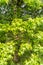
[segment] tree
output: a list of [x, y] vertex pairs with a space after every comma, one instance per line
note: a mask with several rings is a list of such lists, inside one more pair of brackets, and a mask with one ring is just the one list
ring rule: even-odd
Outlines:
[[43, 65], [43, 1], [41, 0], [0, 0], [0, 65]]

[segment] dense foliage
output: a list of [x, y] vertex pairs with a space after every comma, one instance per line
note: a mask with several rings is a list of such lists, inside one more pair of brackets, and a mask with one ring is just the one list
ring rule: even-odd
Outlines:
[[0, 65], [43, 65], [43, 0], [21, 0], [23, 1], [19, 0], [0, 0]]

